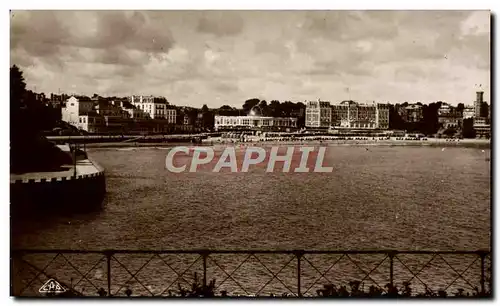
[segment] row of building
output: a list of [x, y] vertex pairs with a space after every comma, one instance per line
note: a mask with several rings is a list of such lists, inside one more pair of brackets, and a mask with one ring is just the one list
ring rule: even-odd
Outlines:
[[[489, 137], [490, 133], [490, 120], [491, 116], [490, 107], [483, 99], [484, 92], [478, 91], [476, 94], [476, 99], [472, 105], [466, 105], [461, 108], [457, 106], [453, 106], [447, 103], [442, 103], [437, 111], [438, 123], [442, 129], [459, 129], [463, 128], [463, 123], [465, 119], [473, 119], [473, 127], [479, 137]], [[419, 103], [405, 106], [401, 106], [396, 109], [400, 117], [407, 123], [417, 123], [423, 121], [423, 105]]]
[[[389, 115], [390, 109], [389, 104], [374, 103], [372, 104], [362, 104], [351, 101], [344, 101], [339, 104], [331, 104], [330, 102], [318, 100], [307, 102], [305, 116], [305, 127], [315, 129], [333, 129], [338, 131], [347, 130], [384, 130], [389, 129]], [[463, 128], [463, 120], [473, 118], [473, 127], [479, 137], [490, 137], [490, 114], [489, 107], [483, 99], [483, 92], [479, 90], [476, 94], [476, 99], [473, 104], [462, 108], [452, 106], [446, 103], [441, 103], [437, 113], [439, 127], [444, 130], [452, 128], [457, 129]], [[422, 121], [424, 117], [422, 103], [401, 106], [396, 105], [396, 110], [399, 116], [407, 123], [417, 123]], [[482, 109], [485, 105], [487, 109], [483, 113]]]
[[166, 99], [161, 97], [143, 96], [134, 96], [123, 99], [121, 98], [111, 100], [99, 97], [90, 98], [86, 97], [70, 96], [63, 104], [61, 108], [61, 113], [62, 121], [66, 122], [80, 129], [90, 133], [127, 133], [131, 132], [156, 133], [168, 132], [174, 130], [177, 126], [178, 116], [176, 108], [170, 105]]
[[[202, 113], [195, 109], [171, 105], [165, 97], [143, 96], [132, 96], [124, 98], [103, 98], [96, 95], [94, 97], [62, 96], [66, 100], [62, 101], [61, 96], [51, 97], [51, 101], [62, 104], [61, 112], [62, 120], [82, 130], [92, 133], [166, 133], [174, 131], [199, 131], [200, 127], [207, 125]], [[302, 116], [302, 125], [309, 129], [332, 129], [340, 131], [356, 131], [385, 130], [389, 129], [389, 121], [390, 105], [381, 103], [361, 104], [350, 100], [335, 104], [320, 100], [305, 102], [305, 108], [301, 112], [288, 117], [278, 117], [264, 116], [259, 106], [253, 107], [247, 116], [222, 116], [211, 113], [208, 128], [218, 131], [237, 130], [282, 131], [286, 132], [299, 129], [298, 118]], [[481, 116], [481, 106], [483, 102], [483, 92], [477, 92], [476, 99], [473, 106], [466, 106], [460, 111], [446, 103], [442, 103], [437, 113], [440, 126], [444, 128], [459, 128], [464, 119], [474, 118], [474, 127], [480, 135], [488, 135], [490, 128], [489, 117]], [[423, 106], [418, 103], [413, 105], [396, 106], [396, 110], [405, 122], [420, 122], [423, 118]], [[192, 116], [194, 110], [196, 117]]]
[[[305, 117], [305, 127], [313, 129], [328, 129], [333, 127], [341, 129], [389, 129], [389, 104], [376, 104], [370, 105], [360, 104], [353, 101], [345, 101], [337, 105], [332, 105], [328, 102], [319, 100], [306, 102]], [[251, 130], [274, 131], [291, 131], [299, 128], [297, 117], [273, 117], [263, 116], [258, 105], [251, 110], [247, 116], [215, 116], [215, 130]]]

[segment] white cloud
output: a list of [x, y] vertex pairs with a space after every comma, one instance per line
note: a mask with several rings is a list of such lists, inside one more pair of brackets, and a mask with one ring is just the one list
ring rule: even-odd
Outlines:
[[471, 14], [461, 25], [461, 30], [464, 35], [469, 35], [490, 34], [490, 26], [491, 16], [490, 18], [491, 11], [476, 11]]
[[442, 99], [455, 104], [474, 96], [473, 84], [483, 83], [489, 89], [490, 56], [489, 19], [488, 12], [378, 11], [374, 12], [304, 11], [233, 12], [229, 14], [218, 12], [178, 12], [170, 11], [140, 12], [107, 12], [97, 11], [75, 12], [15, 12], [11, 20], [11, 62], [22, 67], [29, 86], [48, 93], [59, 91], [124, 95], [135, 93], [165, 95], [173, 104], [217, 107], [222, 103], [239, 107], [247, 98], [258, 97], [268, 100], [275, 99], [301, 101], [320, 98], [336, 102], [349, 98], [365, 101], [379, 100], [384, 101], [420, 100], [424, 103]]

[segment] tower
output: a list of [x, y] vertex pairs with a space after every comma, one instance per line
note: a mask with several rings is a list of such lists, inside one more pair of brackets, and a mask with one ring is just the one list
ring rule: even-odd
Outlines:
[[479, 118], [480, 116], [481, 105], [483, 101], [483, 96], [484, 92], [482, 91], [477, 91], [476, 94], [476, 100], [474, 103], [474, 109], [475, 109], [474, 113], [476, 118]]

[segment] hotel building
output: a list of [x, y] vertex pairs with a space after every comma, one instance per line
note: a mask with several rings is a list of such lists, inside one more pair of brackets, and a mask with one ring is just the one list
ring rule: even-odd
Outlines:
[[309, 128], [329, 128], [331, 125], [332, 114], [332, 110], [330, 102], [317, 100], [319, 101], [308, 101], [306, 104], [305, 122], [305, 126]]
[[148, 114], [151, 119], [166, 119], [169, 123], [176, 124], [176, 110], [170, 107], [169, 103], [166, 98], [162, 97], [146, 96], [138, 95], [134, 95], [129, 98], [129, 102], [137, 108], [143, 111]]
[[385, 104], [362, 104], [351, 101], [344, 101], [337, 105], [332, 105], [332, 126], [339, 128], [370, 129], [388, 129], [389, 125], [389, 107]]

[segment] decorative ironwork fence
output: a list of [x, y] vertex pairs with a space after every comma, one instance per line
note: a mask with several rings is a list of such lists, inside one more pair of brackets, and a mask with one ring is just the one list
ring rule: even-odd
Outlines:
[[47, 280], [54, 279], [74, 294], [85, 296], [175, 296], [180, 288], [191, 288], [195, 277], [200, 276], [200, 285], [206, 285], [214, 279], [213, 288], [216, 295], [268, 296], [274, 294], [300, 297], [317, 296], [325, 285], [352, 287], [353, 281], [357, 283], [360, 290], [375, 289], [379, 292], [388, 292], [395, 287], [400, 288], [412, 286], [409, 295], [446, 293], [450, 296], [459, 291], [482, 296], [491, 296], [491, 253], [487, 251], [453, 251], [445, 252], [423, 251], [321, 251], [291, 250], [284, 251], [258, 250], [193, 250], [157, 251], [107, 250], [103, 251], [59, 250], [12, 250], [11, 255], [11, 296], [40, 296], [39, 289]]

